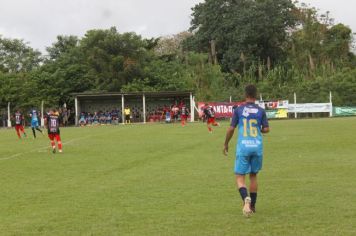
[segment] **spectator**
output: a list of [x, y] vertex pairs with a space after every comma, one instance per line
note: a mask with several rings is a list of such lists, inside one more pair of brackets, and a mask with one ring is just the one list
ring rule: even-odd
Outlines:
[[8, 119], [6, 111], [2, 111], [1, 117], [2, 119], [2, 125], [5, 129], [7, 126], [7, 119]]
[[127, 105], [125, 109], [124, 108], [125, 122], [126, 124], [131, 123], [131, 110]]
[[62, 113], [62, 123], [65, 128], [68, 124], [69, 116], [69, 110], [68, 112], [67, 108], [63, 108]]
[[80, 126], [85, 126], [87, 124], [85, 114], [83, 111], [80, 116], [79, 123]]

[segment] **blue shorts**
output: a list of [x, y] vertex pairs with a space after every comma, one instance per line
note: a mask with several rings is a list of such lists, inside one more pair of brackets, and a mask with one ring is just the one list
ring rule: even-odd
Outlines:
[[243, 154], [239, 153], [236, 155], [235, 168], [234, 170], [236, 175], [244, 175], [252, 173], [253, 174], [257, 174], [262, 168], [262, 164], [263, 156], [262, 154], [254, 153], [247, 154], [241, 153]]
[[39, 127], [39, 123], [38, 120], [32, 120], [31, 122], [31, 126], [32, 128], [36, 128]]

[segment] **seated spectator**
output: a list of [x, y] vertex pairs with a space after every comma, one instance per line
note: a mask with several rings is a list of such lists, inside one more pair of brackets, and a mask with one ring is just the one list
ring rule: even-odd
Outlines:
[[80, 126], [85, 126], [87, 124], [85, 114], [83, 111], [80, 116], [79, 123]]
[[112, 124], [112, 116], [110, 112], [108, 111], [106, 111], [105, 115], [106, 119], [106, 123], [107, 125]]
[[168, 110], [167, 109], [165, 116], [165, 122], [167, 123], [171, 123], [171, 112]]
[[97, 112], [94, 112], [94, 114], [92, 120], [93, 120], [92, 124], [95, 125], [99, 125], [99, 117]]

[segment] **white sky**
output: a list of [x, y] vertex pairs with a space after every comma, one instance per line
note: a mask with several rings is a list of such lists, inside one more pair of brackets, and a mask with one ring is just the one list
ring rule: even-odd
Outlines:
[[[0, 0], [0, 34], [5, 37], [16, 38], [22, 38], [33, 47], [44, 51], [45, 47], [51, 45], [56, 39], [56, 35], [73, 35], [82, 36], [88, 29], [109, 28], [112, 26], [116, 26], [120, 32], [133, 31], [146, 37], [157, 37], [176, 33], [189, 29], [190, 21], [191, 8], [203, 0]], [[300, 0], [318, 8], [323, 12], [330, 11], [332, 17], [336, 19], [336, 23], [341, 22], [351, 27], [356, 33], [356, 0]]]

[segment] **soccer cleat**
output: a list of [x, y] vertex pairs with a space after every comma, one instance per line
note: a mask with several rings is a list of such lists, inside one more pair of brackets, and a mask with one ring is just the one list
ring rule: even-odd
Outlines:
[[59, 151], [59, 153], [62, 153], [63, 152], [61, 148]]
[[56, 149], [53, 149], [52, 152], [54, 155], [56, 153]]
[[250, 197], [246, 197], [244, 201], [243, 211], [243, 215], [246, 217], [250, 217], [253, 213], [251, 209], [251, 199]]
[[252, 213], [256, 213], [256, 209], [254, 205], [253, 207], [251, 204], [251, 209]]

